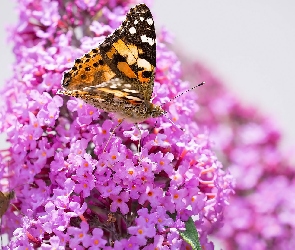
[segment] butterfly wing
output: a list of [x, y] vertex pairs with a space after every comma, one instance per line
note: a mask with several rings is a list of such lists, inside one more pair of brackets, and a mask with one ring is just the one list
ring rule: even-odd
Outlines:
[[100, 45], [100, 49], [105, 60], [118, 77], [133, 85], [135, 89], [139, 90], [143, 95], [145, 100], [150, 100], [153, 91], [156, 62], [156, 36], [153, 18], [149, 8], [144, 4], [139, 4], [130, 10], [122, 24], [112, 35], [106, 38], [104, 42]]
[[[132, 88], [132, 84], [129, 83], [119, 78], [114, 78], [109, 81], [95, 86], [91, 86], [83, 89], [85, 91], [86, 91], [93, 96], [97, 96], [99, 97], [106, 94], [107, 95], [111, 94], [110, 98], [111, 98], [110, 102], [118, 102], [117, 98], [123, 100], [128, 101], [133, 104], [140, 104], [144, 102], [144, 98], [142, 94], [139, 90]], [[108, 98], [103, 98], [106, 99]]]
[[81, 90], [90, 87], [98, 86], [103, 83], [108, 84], [112, 84], [112, 79], [119, 79], [123, 82], [132, 86], [130, 89], [138, 91], [142, 96], [144, 100], [150, 100], [153, 91], [156, 62], [156, 44], [155, 39], [156, 37], [153, 18], [149, 8], [144, 4], [139, 4], [130, 10], [122, 24], [114, 33], [107, 37], [103, 43], [97, 48], [93, 49], [81, 58], [75, 60], [75, 64], [69, 71], [65, 73], [62, 85], [68, 91], [63, 91], [64, 95], [74, 90]]
[[124, 117], [124, 113], [129, 109], [130, 110], [134, 109], [134, 106], [144, 103], [143, 95], [137, 90], [132, 88], [132, 85], [119, 78], [114, 78], [106, 82], [102, 83], [98, 85], [93, 86], [85, 87], [81, 90], [76, 90], [70, 91], [64, 90], [63, 93], [64, 94], [80, 98], [92, 105], [107, 112], [113, 112], [121, 114], [122, 117]]
[[86, 53], [83, 57], [76, 59], [73, 67], [68, 71], [64, 73], [62, 84], [63, 88], [68, 91], [79, 90], [83, 89], [84, 87], [97, 85], [103, 82], [106, 82], [113, 78], [116, 75], [107, 64], [103, 58], [98, 48], [93, 48], [90, 52]]

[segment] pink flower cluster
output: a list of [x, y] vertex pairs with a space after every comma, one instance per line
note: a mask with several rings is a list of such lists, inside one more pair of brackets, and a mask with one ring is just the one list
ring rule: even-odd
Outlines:
[[[295, 221], [294, 217], [295, 205], [292, 196], [295, 192], [295, 169], [291, 159], [292, 155], [283, 153], [280, 147], [281, 134], [271, 119], [262, 115], [256, 108], [243, 105], [240, 100], [228, 91], [220, 80], [200, 64], [187, 61], [184, 75], [196, 83], [201, 79], [207, 82], [206, 89], [199, 89], [200, 97], [198, 101], [201, 108], [195, 118], [199, 125], [208, 128], [212, 136], [216, 141], [216, 148], [219, 152], [220, 157], [235, 178], [235, 193], [230, 200], [230, 206], [225, 207], [223, 228], [215, 233], [218, 240], [223, 242], [225, 249], [237, 249], [244, 250], [249, 249], [258, 250], [283, 249], [290, 250], [295, 248]], [[205, 93], [210, 92], [210, 99]]]
[[193, 120], [198, 107], [195, 94], [191, 92], [171, 103], [166, 103], [179, 93], [189, 88], [189, 84], [181, 80], [180, 61], [165, 45], [165, 33], [158, 35], [157, 52], [157, 68], [154, 91], [154, 103], [163, 104], [170, 118], [179, 126], [185, 129], [185, 132], [171, 124], [166, 117], [151, 119], [139, 125], [141, 132], [141, 156], [136, 153], [136, 146], [140, 138], [138, 130], [131, 124], [123, 122], [116, 131], [104, 153], [103, 149], [113, 129], [119, 121], [109, 114], [84, 103], [82, 100], [56, 95], [64, 71], [72, 66], [74, 59], [96, 46], [112, 31], [119, 26], [129, 8], [126, 4], [135, 4], [130, 1], [35, 0], [18, 0], [19, 23], [11, 32], [11, 41], [14, 45], [16, 60], [14, 67], [14, 76], [7, 83], [1, 94], [4, 101], [0, 112], [1, 118], [0, 129], [7, 134], [10, 147], [1, 155], [1, 178], [9, 178], [9, 187], [15, 190], [17, 198], [12, 201], [20, 212], [10, 210], [4, 215], [2, 225], [9, 236], [14, 236], [9, 243], [9, 248], [76, 249], [179, 249], [187, 246], [180, 236], [178, 230], [184, 229], [184, 223], [190, 217], [194, 218], [202, 246], [207, 249], [212, 249], [213, 245], [207, 238], [209, 232], [221, 225], [223, 206], [228, 203], [228, 197], [232, 190], [232, 176], [222, 170], [222, 166], [213, 152], [207, 134], [201, 133], [198, 126]]

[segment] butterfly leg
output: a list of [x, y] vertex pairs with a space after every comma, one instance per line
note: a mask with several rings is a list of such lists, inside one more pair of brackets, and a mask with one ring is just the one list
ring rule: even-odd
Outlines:
[[106, 149], [108, 144], [110, 140], [114, 134], [117, 128], [121, 125], [124, 120], [123, 118], [115, 127], [112, 131], [110, 137], [109, 137], [103, 150], [103, 152], [106, 152]]
[[142, 136], [141, 131], [137, 123], [135, 123], [135, 125], [139, 132], [140, 138], [139, 139], [138, 146], [137, 150], [140, 155], [141, 144], [141, 140]]

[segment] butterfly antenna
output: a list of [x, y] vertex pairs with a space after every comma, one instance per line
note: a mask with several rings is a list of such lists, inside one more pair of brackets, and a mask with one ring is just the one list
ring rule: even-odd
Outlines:
[[181, 93], [177, 95], [171, 99], [170, 100], [169, 102], [174, 101], [172, 100], [176, 99], [182, 95], [193, 90], [194, 89], [205, 84], [205, 82], [201, 82], [201, 83], [197, 85], [192, 87], [193, 88], [188, 89]]
[[[172, 99], [169, 100], [169, 102], [171, 102], [179, 97], [184, 94], [190, 91], [191, 91], [196, 88], [205, 84], [205, 82], [201, 82], [201, 83], [189, 89], [188, 89], [172, 98]], [[182, 131], [185, 132], [185, 129], [182, 128], [178, 126], [167, 116], [167, 112], [165, 112], [164, 115], [174, 126], [178, 128]], [[161, 106], [163, 106], [162, 104]]]

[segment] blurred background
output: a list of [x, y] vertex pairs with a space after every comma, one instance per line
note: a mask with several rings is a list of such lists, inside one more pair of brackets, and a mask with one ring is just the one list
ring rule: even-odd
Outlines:
[[[265, 113], [271, 115], [277, 122], [284, 132], [283, 147], [289, 147], [295, 145], [295, 89], [294, 85], [295, 73], [295, 30], [294, 26], [295, 20], [295, 1], [262, 0], [258, 1], [236, 1], [232, 0], [214, 1], [201, 1], [189, 0], [183, 1], [155, 0], [152, 10], [156, 21], [157, 28], [164, 26], [175, 35], [176, 42], [179, 50], [202, 62], [213, 71], [215, 75], [220, 77], [236, 95], [247, 103], [255, 105]], [[2, 1], [0, 5], [0, 61], [1, 65], [0, 84], [3, 85], [6, 79], [12, 75], [11, 66], [14, 60], [11, 50], [11, 45], [6, 42], [7, 35], [5, 29], [7, 25], [15, 23], [17, 19], [14, 9], [14, 1]], [[0, 147], [3, 148], [3, 136], [2, 138]], [[207, 97], [210, 98], [210, 92]]]
[[[169, 32], [174, 33], [178, 48], [191, 57], [199, 60], [212, 70], [215, 75], [220, 77], [235, 94], [245, 102], [254, 105], [265, 113], [274, 118], [282, 129], [284, 134], [283, 147], [295, 146], [295, 30], [294, 26], [295, 20], [295, 1], [287, 1], [264, 0], [256, 1], [235, 1], [231, 0], [217, 1], [196, 1], [192, 0], [178, 1], [161, 0], [154, 1], [153, 10], [157, 26], [165, 25]], [[210, 92], [207, 97], [210, 98]]]

